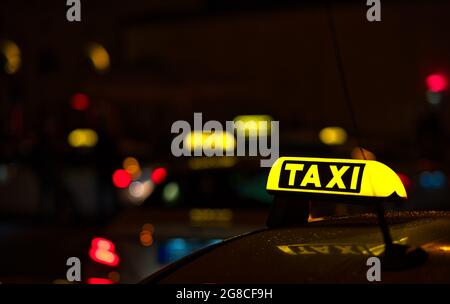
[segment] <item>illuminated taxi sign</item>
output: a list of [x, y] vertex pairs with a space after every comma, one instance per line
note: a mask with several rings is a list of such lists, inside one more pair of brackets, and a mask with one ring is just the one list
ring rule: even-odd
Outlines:
[[240, 115], [234, 118], [234, 122], [238, 132], [242, 132], [245, 136], [250, 137], [255, 137], [259, 134], [263, 134], [263, 136], [269, 135], [271, 131], [271, 121], [273, 121], [272, 117], [268, 115]]
[[379, 198], [400, 199], [406, 199], [407, 195], [404, 187], [398, 175], [391, 169], [385, 165], [379, 162], [371, 160], [338, 159], [324, 158], [281, 157], [274, 164], [271, 169], [266, 187], [269, 192], [295, 192], [308, 196], [318, 196], [337, 195], [353, 197]]
[[231, 150], [235, 149], [236, 141], [234, 135], [225, 131], [206, 132], [200, 131], [193, 131], [188, 133], [184, 139], [186, 146], [187, 150], [192, 151], [197, 149], [210, 150], [219, 149], [224, 151]]

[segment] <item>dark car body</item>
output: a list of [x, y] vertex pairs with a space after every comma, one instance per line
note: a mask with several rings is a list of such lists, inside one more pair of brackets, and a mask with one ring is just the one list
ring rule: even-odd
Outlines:
[[[343, 217], [332, 217], [302, 225], [262, 230], [238, 236], [196, 252], [166, 267], [149, 277], [144, 283], [315, 283], [367, 283], [367, 272], [369, 268], [366, 263], [369, 257], [382, 255], [385, 248], [375, 214], [364, 214], [363, 215]], [[408, 212], [387, 212], [386, 218], [390, 226], [394, 243], [406, 244], [412, 248], [420, 246], [427, 254], [426, 260], [419, 265], [396, 271], [382, 270], [381, 283], [448, 283], [450, 279], [450, 212], [410, 211]]]

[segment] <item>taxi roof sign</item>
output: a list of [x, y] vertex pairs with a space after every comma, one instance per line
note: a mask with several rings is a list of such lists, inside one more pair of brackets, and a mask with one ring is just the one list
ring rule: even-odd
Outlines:
[[273, 165], [270, 171], [266, 188], [270, 193], [283, 192], [297, 193], [309, 198], [317, 197], [325, 198], [335, 196], [341, 196], [351, 198], [358, 198], [400, 200], [404, 200], [408, 197], [405, 188], [398, 175], [389, 167], [377, 161], [371, 160], [340, 159], [330, 158], [291, 157], [280, 157]]

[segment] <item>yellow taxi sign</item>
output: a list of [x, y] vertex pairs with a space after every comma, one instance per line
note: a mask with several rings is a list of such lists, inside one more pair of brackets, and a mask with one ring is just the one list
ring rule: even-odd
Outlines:
[[394, 200], [403, 200], [407, 198], [407, 194], [403, 184], [397, 174], [387, 166], [377, 161], [371, 160], [340, 159], [324, 158], [285, 157], [280, 157], [273, 165], [270, 171], [266, 188], [270, 192], [289, 192], [302, 194], [308, 197], [344, 196], [349, 197], [357, 197]]
[[234, 149], [236, 145], [236, 141], [233, 134], [225, 131], [206, 132], [200, 131], [192, 131], [187, 134], [184, 140], [187, 150], [193, 151], [196, 149], [210, 150], [219, 149], [225, 151]]

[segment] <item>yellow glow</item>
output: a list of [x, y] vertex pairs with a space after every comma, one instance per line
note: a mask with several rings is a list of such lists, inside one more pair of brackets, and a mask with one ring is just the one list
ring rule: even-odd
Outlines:
[[365, 244], [361, 244], [331, 243], [313, 243], [311, 244], [302, 244], [280, 245], [276, 246], [281, 252], [291, 255], [369, 255], [369, 251], [372, 255], [373, 253], [368, 250], [369, 245]]
[[[352, 150], [351, 155], [351, 157], [354, 159], [361, 159], [372, 160], [376, 160], [376, 158], [375, 154], [368, 150], [363, 148], [357, 147], [356, 147]], [[362, 149], [363, 151], [360, 150]]]
[[[381, 244], [377, 245], [368, 245], [369, 253], [370, 251], [373, 255], [378, 256], [382, 254], [384, 252], [385, 248], [385, 244]], [[406, 245], [408, 238], [409, 237], [404, 237], [398, 240], [394, 240], [393, 243], [398, 244]]]
[[421, 246], [425, 251], [430, 252], [438, 252], [443, 254], [447, 254], [450, 253], [450, 245], [447, 243], [442, 243], [430, 242], [432, 243], [427, 243]]
[[241, 115], [234, 118], [234, 123], [240, 122], [243, 124], [236, 124], [236, 128], [239, 132], [243, 132], [247, 136], [258, 136], [258, 133], [269, 135], [271, 128], [271, 121], [274, 119], [268, 115]]
[[225, 151], [234, 149], [236, 142], [233, 134], [229, 133], [225, 131], [218, 131], [211, 133], [204, 132], [200, 131], [194, 131], [185, 136], [184, 143], [186, 148], [192, 151], [196, 149], [219, 150]]
[[319, 137], [322, 142], [327, 145], [340, 145], [344, 144], [347, 140], [347, 134], [345, 130], [343, 128], [339, 127], [327, 127], [323, 129], [319, 132]]
[[192, 209], [190, 212], [190, 220], [193, 222], [228, 222], [232, 220], [233, 214], [231, 210], [229, 209]]
[[101, 45], [97, 43], [92, 43], [88, 48], [88, 55], [92, 63], [97, 71], [101, 73], [106, 72], [109, 70], [110, 64], [110, 57], [106, 49]]
[[325, 220], [325, 218], [323, 217], [314, 217], [310, 214], [309, 213], [308, 222], [317, 222]]
[[68, 141], [69, 145], [76, 148], [87, 147], [93, 147], [97, 144], [98, 140], [98, 138], [97, 134], [94, 130], [90, 129], [75, 129], [70, 133], [68, 137]]
[[21, 53], [19, 47], [13, 42], [8, 40], [1, 42], [1, 51], [4, 55], [6, 59], [6, 63], [4, 67], [5, 72], [8, 74], [12, 74], [16, 73], [19, 69], [21, 65]]
[[131, 175], [133, 179], [136, 179], [140, 177], [141, 173], [141, 169], [139, 163], [136, 158], [131, 157], [127, 157], [123, 162], [123, 168]]
[[[322, 158], [281, 157], [274, 163], [269, 174], [266, 189], [269, 191], [277, 191], [298, 192], [308, 196], [315, 195], [336, 195], [352, 197], [356, 196], [370, 198], [388, 198], [392, 200], [406, 199], [407, 195], [404, 187], [398, 175], [391, 169], [380, 162], [369, 160], [338, 159]], [[313, 171], [314, 174], [305, 174], [313, 166], [317, 166], [319, 172]], [[347, 174], [347, 178], [343, 179], [344, 174]], [[398, 196], [391, 196], [396, 193]]]
[[288, 254], [291, 255], [296, 255], [296, 253], [288, 246], [290, 245], [281, 245], [276, 247], [283, 252]]
[[[298, 255], [370, 255], [379, 256], [384, 252], [385, 246], [384, 244], [375, 244], [353, 243], [310, 243], [308, 244], [297, 244], [277, 245], [276, 247], [281, 251], [286, 254], [295, 256]], [[399, 244], [406, 244], [407, 236], [397, 241], [394, 241], [394, 243]]]
[[197, 157], [195, 158], [190, 158], [188, 161], [188, 165], [190, 169], [194, 170], [198, 170], [216, 168], [228, 168], [232, 167], [237, 163], [237, 159], [234, 157]]

